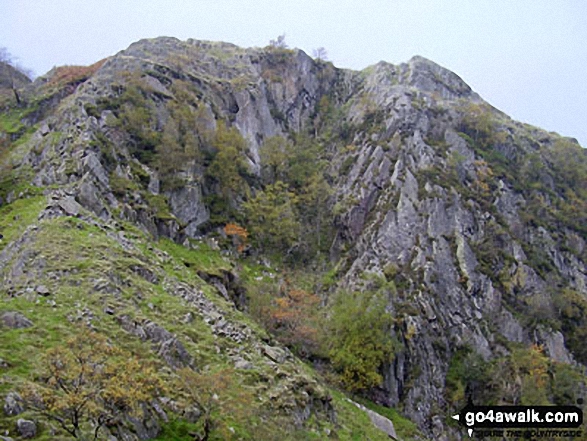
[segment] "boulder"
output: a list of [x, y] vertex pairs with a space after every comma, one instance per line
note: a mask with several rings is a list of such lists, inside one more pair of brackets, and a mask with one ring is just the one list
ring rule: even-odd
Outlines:
[[194, 423], [198, 421], [200, 419], [201, 415], [201, 411], [195, 406], [189, 406], [183, 410], [182, 415], [183, 418], [190, 423]]
[[15, 416], [21, 414], [24, 410], [23, 402], [21, 397], [18, 393], [14, 392], [9, 392], [5, 398], [4, 413], [8, 416]]
[[45, 285], [40, 285], [36, 287], [36, 292], [42, 296], [46, 296], [45, 297], [50, 295], [50, 291], [49, 290]]
[[287, 355], [283, 349], [277, 347], [267, 346], [267, 345], [263, 347], [263, 351], [264, 355], [268, 357], [268, 358], [276, 363], [283, 363], [285, 360]]
[[0, 317], [0, 323], [4, 326], [13, 329], [29, 328], [29, 327], [33, 326], [33, 322], [31, 321], [22, 314], [18, 312], [12, 311], [8, 311], [3, 313]]
[[247, 361], [241, 358], [236, 361], [234, 365], [235, 369], [249, 370], [254, 368], [254, 364], [249, 361]]
[[37, 433], [37, 429], [36, 425], [33, 421], [22, 419], [17, 420], [17, 430], [22, 438], [29, 439], [35, 437]]
[[77, 216], [83, 208], [71, 195], [60, 200], [58, 204], [65, 213], [70, 216]]
[[82, 183], [79, 188], [79, 193], [77, 199], [82, 206], [87, 208], [99, 216], [103, 217], [107, 217], [107, 211], [102, 202], [99, 196], [100, 192], [96, 186], [92, 181], [86, 179]]
[[373, 411], [358, 403], [351, 400], [348, 400], [357, 407], [365, 412], [375, 427], [386, 433], [389, 437], [393, 439], [397, 439], [397, 435], [392, 421], [385, 417]]

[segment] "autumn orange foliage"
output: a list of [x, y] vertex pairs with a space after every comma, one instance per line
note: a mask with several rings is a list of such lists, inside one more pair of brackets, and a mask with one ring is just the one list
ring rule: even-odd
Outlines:
[[224, 233], [228, 236], [233, 236], [233, 239], [237, 247], [237, 251], [241, 254], [244, 250], [247, 242], [248, 234], [249, 234], [247, 230], [237, 224], [231, 223], [227, 223], [224, 228]]
[[55, 69], [55, 72], [49, 81], [48, 85], [60, 87], [68, 85], [78, 84], [84, 81], [94, 74], [105, 62], [108, 59], [103, 59], [89, 66], [62, 66]]
[[270, 314], [273, 330], [284, 344], [294, 347], [303, 352], [315, 350], [318, 344], [318, 332], [316, 320], [317, 318], [317, 307], [320, 301], [319, 296], [304, 290], [292, 288], [287, 290], [282, 297], [278, 297], [274, 299], [273, 306], [270, 310]]

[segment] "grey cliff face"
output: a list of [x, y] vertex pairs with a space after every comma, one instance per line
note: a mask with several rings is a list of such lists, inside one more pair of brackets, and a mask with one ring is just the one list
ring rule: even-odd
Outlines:
[[[97, 72], [62, 103], [60, 109], [33, 138], [34, 146], [22, 160], [35, 171], [35, 186], [61, 185], [70, 197], [62, 200], [66, 211], [79, 212], [82, 206], [108, 222], [119, 217], [132, 221], [153, 234], [178, 240], [199, 235], [211, 216], [203, 170], [194, 166], [182, 187], [169, 190], [162, 188], [155, 170], [137, 162], [129, 151], [127, 133], [110, 125], [111, 109], [93, 113], [87, 109], [117, 95], [114, 85], [137, 73], [144, 80], [155, 115], [154, 128], [160, 132], [171, 115], [161, 103], [178, 99], [171, 84], [181, 79], [205, 105], [202, 127], [215, 128], [217, 119], [226, 119], [247, 139], [246, 160], [254, 176], [260, 174], [259, 148], [270, 136], [312, 131], [321, 98], [327, 97], [339, 111], [337, 123], [352, 126], [348, 139], [326, 140], [334, 191], [331, 204], [337, 206], [334, 222], [336, 233], [331, 249], [331, 259], [338, 269], [339, 287], [365, 289], [365, 274], [389, 279], [396, 288], [389, 292], [389, 308], [396, 322], [394, 333], [402, 348], [385, 368], [386, 403], [401, 407], [429, 435], [448, 433], [443, 414], [448, 406], [444, 387], [452, 357], [459, 349], [469, 348], [486, 361], [508, 352], [502, 341], [542, 345], [549, 358], [564, 363], [576, 363], [562, 333], [546, 324], [530, 325], [519, 319], [520, 305], [530, 304], [548, 314], [554, 311], [552, 291], [565, 286], [587, 296], [586, 237], [571, 227], [556, 233], [527, 221], [522, 211], [530, 202], [508, 175], [490, 177], [489, 167], [462, 128], [463, 103], [486, 104], [455, 74], [419, 56], [398, 67], [382, 62], [359, 73], [337, 69], [327, 63], [314, 61], [300, 50], [281, 53], [260, 49], [243, 49], [228, 44], [164, 38], [137, 42], [108, 60]], [[510, 134], [494, 146], [501, 156], [512, 157], [532, 154], [534, 147], [522, 140], [535, 135], [497, 112], [497, 131]], [[152, 211], [144, 195], [130, 189], [127, 199], [117, 196], [112, 176], [130, 183], [146, 178], [150, 194], [167, 197], [169, 216]], [[132, 330], [162, 345], [174, 340], [152, 322]], [[111, 146], [116, 168], [96, 145], [105, 140]], [[542, 271], [531, 257], [538, 252], [549, 270]], [[554, 144], [554, 137], [545, 133], [540, 145]], [[499, 251], [487, 257], [488, 242]], [[168, 363], [189, 364], [188, 356]]]

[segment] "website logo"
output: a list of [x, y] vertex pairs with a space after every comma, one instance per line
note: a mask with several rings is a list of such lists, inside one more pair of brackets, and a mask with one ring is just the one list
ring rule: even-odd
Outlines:
[[458, 414], [451, 416], [467, 429], [468, 434], [471, 438], [475, 432], [476, 436], [500, 436], [532, 438], [559, 437], [570, 437], [583, 435], [580, 429], [583, 423], [583, 412], [579, 407], [573, 406], [476, 406], [469, 402]]

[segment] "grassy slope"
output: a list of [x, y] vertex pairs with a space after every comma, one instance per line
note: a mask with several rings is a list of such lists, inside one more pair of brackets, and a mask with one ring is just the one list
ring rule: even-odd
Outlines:
[[[197, 270], [211, 271], [231, 268], [231, 262], [202, 243], [197, 250], [189, 250], [166, 240], [155, 243], [131, 225], [124, 225], [124, 235], [131, 245], [126, 249], [114, 238], [120, 232], [102, 224], [93, 225], [81, 219], [65, 217], [37, 221], [37, 217], [45, 205], [45, 197], [38, 196], [19, 200], [0, 208], [0, 228], [5, 237], [1, 246], [5, 249], [26, 230], [26, 241], [22, 248], [16, 251], [2, 272], [5, 277], [20, 258], [27, 270], [18, 277], [13, 277], [10, 289], [4, 282], [0, 288], [0, 311], [19, 311], [35, 324], [31, 328], [10, 330], [2, 329], [0, 333], [0, 358], [9, 364], [9, 368], [0, 368], [0, 397], [15, 389], [26, 380], [33, 379], [48, 349], [65, 341], [76, 329], [73, 323], [85, 323], [90, 316], [92, 325], [117, 345], [143, 358], [157, 363], [162, 377], [171, 384], [173, 373], [158, 357], [154, 345], [125, 332], [115, 318], [126, 315], [137, 321], [151, 320], [174, 334], [194, 358], [196, 367], [213, 369], [232, 368], [234, 363], [233, 354], [240, 353], [254, 365], [253, 369], [236, 371], [239, 377], [227, 394], [238, 394], [241, 388], [252, 391], [257, 400], [253, 405], [259, 412], [246, 421], [235, 421], [236, 436], [252, 440], [261, 429], [266, 439], [323, 439], [329, 431], [333, 439], [385, 439], [384, 434], [373, 428], [365, 415], [346, 403], [340, 394], [326, 391], [302, 363], [293, 359], [277, 365], [268, 361], [259, 350], [259, 346], [270, 340], [263, 330], [244, 314], [236, 310], [198, 276]], [[169, 291], [166, 284], [167, 280], [178, 280], [200, 290], [222, 310], [227, 320], [245, 324], [253, 331], [252, 338], [243, 344], [215, 335], [197, 310]], [[294, 429], [290, 407], [301, 399], [295, 385], [301, 385], [315, 394], [331, 393], [338, 416], [336, 424], [328, 422], [321, 413], [312, 415], [302, 428]], [[159, 439], [192, 439], [189, 434], [198, 426], [172, 417]], [[0, 431], [13, 433], [17, 417], [8, 417], [1, 415]], [[147, 269], [158, 278], [153, 284], [130, 267]], [[34, 292], [39, 285], [45, 285], [51, 293], [44, 298]], [[46, 424], [41, 424], [41, 439], [53, 439]], [[190, 311], [195, 319], [188, 325], [181, 319]], [[261, 421], [262, 410], [268, 412], [269, 420]], [[173, 392], [171, 398], [180, 398], [181, 393]], [[112, 316], [107, 309], [115, 312]]]

